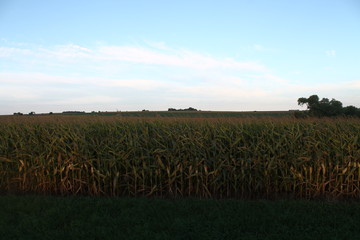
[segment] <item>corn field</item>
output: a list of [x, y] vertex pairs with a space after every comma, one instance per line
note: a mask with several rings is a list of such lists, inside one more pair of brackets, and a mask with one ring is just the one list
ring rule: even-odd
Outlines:
[[0, 193], [28, 193], [70, 195], [141, 196], [172, 197], [231, 198], [268, 198], [289, 197], [311, 199], [320, 197], [360, 199], [360, 120], [339, 119], [329, 120], [259, 119], [240, 120], [236, 119], [164, 119], [160, 118], [148, 119], [116, 118], [107, 117], [90, 119], [89, 117], [72, 118], [68, 121], [57, 117], [50, 117], [44, 120], [39, 117], [14, 117], [13, 119], [0, 120]]

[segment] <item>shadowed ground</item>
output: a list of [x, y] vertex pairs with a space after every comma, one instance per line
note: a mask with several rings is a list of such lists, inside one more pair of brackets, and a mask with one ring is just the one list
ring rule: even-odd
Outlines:
[[282, 201], [253, 201], [184, 199], [174, 200], [135, 198], [102, 198], [80, 197], [59, 197], [26, 195], [20, 196], [6, 195], [0, 197], [0, 231], [3, 239], [302, 239], [359, 239], [360, 206], [359, 202]]

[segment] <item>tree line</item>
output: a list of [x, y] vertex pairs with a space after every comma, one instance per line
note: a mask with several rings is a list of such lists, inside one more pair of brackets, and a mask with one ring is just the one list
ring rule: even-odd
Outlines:
[[199, 111], [197, 109], [190, 107], [189, 108], [183, 109], [168, 108], [168, 111]]
[[356, 117], [360, 117], [360, 109], [352, 105], [344, 107], [342, 103], [334, 98], [330, 100], [327, 98], [322, 98], [321, 101], [317, 95], [311, 95], [309, 98], [302, 97], [298, 99], [298, 105], [302, 106], [306, 105], [308, 110], [300, 112], [296, 112], [295, 116], [298, 117], [312, 116], [317, 117], [332, 117], [341, 116]]
[[[295, 117], [299, 118], [300, 117], [335, 117], [339, 116], [354, 117], [360, 117], [360, 109], [352, 105], [343, 107], [343, 103], [333, 98], [330, 101], [328, 98], [324, 98], [320, 99], [317, 95], [311, 95], [309, 98], [302, 97], [297, 100], [298, 105], [302, 106], [306, 105], [307, 110], [303, 111], [295, 111]], [[191, 107], [183, 109], [168, 108], [168, 111], [202, 111]], [[65, 111], [61, 114], [85, 114], [85, 111]], [[18, 112], [13, 115], [22, 115], [24, 113]], [[27, 115], [35, 115], [35, 112], [31, 112]], [[148, 110], [143, 109], [143, 112]], [[53, 114], [51, 111], [49, 114]], [[95, 113], [94, 111], [91, 113]]]

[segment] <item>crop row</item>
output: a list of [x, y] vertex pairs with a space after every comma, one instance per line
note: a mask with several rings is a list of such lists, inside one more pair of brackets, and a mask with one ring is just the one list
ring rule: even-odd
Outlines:
[[224, 121], [156, 121], [75, 122], [5, 123], [0, 126], [0, 192], [29, 192], [45, 194], [78, 195], [137, 196], [183, 197], [187, 196], [204, 197], [261, 198], [284, 197], [308, 198], [325, 197], [337, 198], [341, 197], [360, 198], [360, 123], [338, 120], [321, 122], [317, 121], [287, 121], [283, 122], [269, 121], [236, 122]]

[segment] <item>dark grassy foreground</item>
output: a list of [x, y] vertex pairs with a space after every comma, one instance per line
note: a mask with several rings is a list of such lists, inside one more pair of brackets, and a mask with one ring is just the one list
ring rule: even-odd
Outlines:
[[60, 197], [25, 195], [23, 196], [8, 195], [0, 197], [0, 239], [144, 239], [287, 239], [360, 239], [360, 202], [336, 202], [296, 201], [251, 201], [229, 200], [209, 200], [191, 199], [169, 200], [138, 198], [102, 198], [80, 197]]

